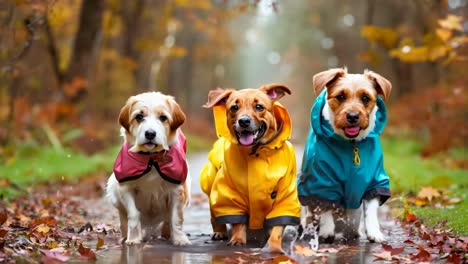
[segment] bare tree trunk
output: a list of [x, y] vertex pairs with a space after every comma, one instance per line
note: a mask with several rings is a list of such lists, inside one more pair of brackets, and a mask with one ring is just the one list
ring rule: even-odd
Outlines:
[[73, 47], [71, 59], [67, 70], [65, 74], [63, 86], [66, 100], [70, 102], [77, 102], [86, 94], [89, 87], [88, 80], [89, 70], [91, 66], [95, 64], [97, 59], [93, 52], [97, 46], [97, 41], [99, 41], [102, 28], [103, 13], [105, 6], [105, 0], [84, 0], [82, 3], [78, 30], [75, 39]]

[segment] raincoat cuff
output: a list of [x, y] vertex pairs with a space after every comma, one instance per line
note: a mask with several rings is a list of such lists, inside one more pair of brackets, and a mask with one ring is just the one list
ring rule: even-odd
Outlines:
[[276, 217], [268, 219], [265, 220], [265, 226], [269, 227], [283, 225], [293, 225], [295, 226], [300, 224], [300, 219], [299, 217], [289, 216], [278, 216], [280, 217]]
[[248, 216], [246, 215], [226, 215], [224, 216], [220, 216], [215, 218], [216, 223], [219, 224], [244, 224], [248, 222]]
[[302, 205], [305, 206], [317, 207], [318, 206], [324, 210], [325, 210], [342, 207], [343, 206], [341, 202], [339, 201], [326, 199], [315, 195], [309, 195], [307, 196], [299, 196], [299, 200]]
[[380, 201], [379, 200], [379, 205], [381, 205], [385, 203], [391, 195], [390, 190], [386, 188], [374, 188], [376, 189], [369, 190], [365, 192], [363, 199], [369, 200], [370, 199], [377, 197], [379, 197]]

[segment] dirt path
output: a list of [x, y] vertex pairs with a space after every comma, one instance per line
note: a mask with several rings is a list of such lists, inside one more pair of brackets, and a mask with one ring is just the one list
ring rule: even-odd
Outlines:
[[[455, 256], [462, 262], [463, 253], [459, 250], [466, 251], [467, 238], [455, 238], [440, 230], [428, 229], [416, 221], [403, 228], [390, 214], [390, 207], [383, 206], [380, 214], [382, 229], [388, 240], [385, 245], [368, 243], [362, 239], [345, 245], [331, 245], [321, 244], [318, 252], [302, 250], [290, 253], [286, 256], [265, 254], [259, 251], [262, 245], [255, 241], [249, 242], [247, 247], [227, 247], [224, 242], [214, 242], [209, 239], [211, 231], [207, 199], [201, 192], [198, 182], [198, 173], [206, 161], [207, 153], [199, 153], [189, 157], [190, 171], [192, 178], [192, 205], [186, 209], [184, 229], [193, 245], [186, 247], [176, 247], [161, 239], [130, 247], [119, 244], [118, 221], [117, 211], [103, 198], [103, 189], [107, 176], [103, 175], [74, 185], [66, 184], [53, 189], [49, 186], [32, 192], [29, 196], [16, 201], [7, 209], [9, 215], [0, 232], [0, 261], [15, 262], [19, 260], [38, 261], [45, 263], [55, 263], [59, 260], [96, 261], [100, 263], [371, 263], [380, 260], [406, 263], [423, 261], [444, 262]], [[290, 234], [286, 234], [283, 248], [287, 251], [292, 248]], [[298, 149], [298, 161], [300, 161], [301, 150]], [[6, 234], [2, 236], [2, 230], [6, 230]], [[0, 222], [3, 217], [0, 211]]]

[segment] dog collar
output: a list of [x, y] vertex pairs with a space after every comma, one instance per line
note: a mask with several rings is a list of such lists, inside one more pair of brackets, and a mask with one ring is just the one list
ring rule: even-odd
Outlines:
[[154, 167], [162, 178], [167, 181], [176, 184], [180, 184], [186, 181], [188, 169], [186, 161], [186, 141], [185, 137], [181, 131], [178, 131], [178, 141], [167, 151], [151, 154], [142, 152], [138, 153], [129, 151], [131, 145], [125, 141], [121, 148], [114, 164], [113, 170], [117, 180], [120, 182], [124, 182], [138, 179], [148, 173]]

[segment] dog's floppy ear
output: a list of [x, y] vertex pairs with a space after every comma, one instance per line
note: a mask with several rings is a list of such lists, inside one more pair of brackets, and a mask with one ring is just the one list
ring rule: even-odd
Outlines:
[[321, 72], [313, 76], [313, 82], [314, 94], [318, 96], [325, 86], [329, 86], [332, 82], [336, 81], [338, 78], [347, 74], [347, 69], [345, 68], [333, 68], [335, 69], [330, 69], [326, 71]]
[[230, 89], [224, 89], [218, 88], [213, 90], [209, 91], [208, 96], [208, 101], [202, 106], [205, 108], [210, 108], [216, 105], [218, 105], [225, 104], [227, 100], [231, 94], [234, 90]]
[[286, 86], [281, 84], [269, 84], [261, 87], [260, 90], [261, 90], [267, 94], [270, 97], [272, 101], [276, 101], [278, 100], [287, 94], [291, 94], [291, 93], [290, 89]]
[[371, 80], [375, 82], [375, 88], [378, 94], [382, 96], [385, 101], [387, 100], [390, 95], [392, 88], [390, 81], [378, 74], [374, 72], [369, 70], [364, 70], [364, 75]]
[[170, 129], [173, 131], [177, 130], [185, 121], [186, 120], [186, 116], [184, 112], [182, 110], [179, 104], [172, 98], [170, 98], [169, 100], [168, 98], [168, 103], [170, 106], [172, 113], [172, 119], [170, 125]]
[[125, 105], [121, 110], [119, 116], [119, 122], [122, 127], [129, 133], [130, 133], [130, 116], [132, 107], [135, 101], [134, 97], [132, 95], [127, 101]]

